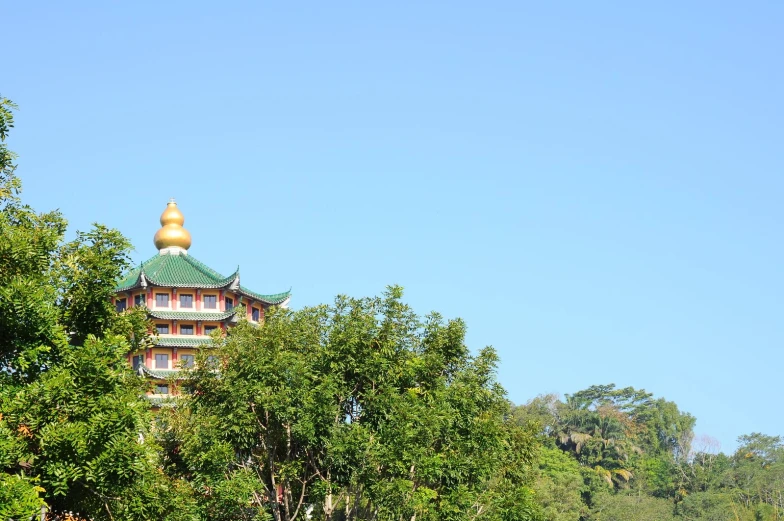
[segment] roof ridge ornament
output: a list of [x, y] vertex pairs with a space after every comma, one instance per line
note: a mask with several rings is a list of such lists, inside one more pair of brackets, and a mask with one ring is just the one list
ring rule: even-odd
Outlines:
[[183, 227], [184, 221], [184, 217], [182, 213], [178, 208], [175, 199], [171, 198], [160, 218], [160, 222], [162, 226], [156, 233], [154, 237], [155, 246], [159, 249], [159, 254], [183, 254], [187, 255], [187, 251], [191, 245], [191, 234]]
[[239, 266], [238, 266], [236, 271], [235, 272], [235, 277], [233, 280], [230, 284], [228, 288], [231, 291], [236, 292], [238, 291], [240, 287]]

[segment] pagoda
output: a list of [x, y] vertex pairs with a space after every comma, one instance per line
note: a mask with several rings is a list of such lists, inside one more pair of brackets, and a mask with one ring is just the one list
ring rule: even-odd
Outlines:
[[213, 331], [220, 330], [224, 332], [241, 319], [240, 310], [251, 323], [261, 324], [270, 305], [286, 307], [290, 299], [290, 291], [274, 294], [260, 294], [241, 285], [239, 268], [226, 277], [188, 254], [191, 243], [190, 233], [183, 227], [184, 217], [172, 198], [160, 218], [161, 227], [154, 236], [154, 243], [159, 253], [133, 269], [118, 282], [112, 302], [119, 312], [133, 306], [145, 306], [157, 332], [157, 341], [154, 347], [127, 355], [132, 368], [152, 380], [153, 386], [148, 396], [154, 405], [177, 393], [176, 383], [179, 370], [194, 366], [197, 348], [210, 342]]

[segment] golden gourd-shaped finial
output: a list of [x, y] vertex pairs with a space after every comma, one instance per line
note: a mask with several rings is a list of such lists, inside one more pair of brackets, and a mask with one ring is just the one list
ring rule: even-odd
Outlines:
[[182, 226], [184, 223], [184, 217], [182, 213], [178, 208], [174, 199], [171, 198], [160, 218], [162, 228], [157, 231], [154, 237], [154, 245], [160, 250], [174, 247], [186, 250], [191, 246], [191, 234]]

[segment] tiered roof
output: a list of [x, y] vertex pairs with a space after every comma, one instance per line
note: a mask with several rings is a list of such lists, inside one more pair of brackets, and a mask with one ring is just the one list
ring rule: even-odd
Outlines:
[[159, 335], [155, 345], [165, 347], [194, 347], [206, 345], [211, 342], [211, 338], [208, 336], [204, 337], [194, 336], [181, 336]]
[[[272, 294], [259, 294], [240, 285], [239, 267], [229, 276], [222, 275], [183, 251], [179, 252], [162, 253], [151, 258], [132, 270], [120, 280], [115, 289], [116, 292], [124, 292], [147, 287], [148, 285], [162, 287], [216, 289], [228, 289], [245, 297], [259, 301], [265, 304], [274, 305], [282, 304], [290, 298], [291, 291]], [[232, 314], [231, 312], [221, 313], [197, 313], [202, 315], [210, 315], [204, 318], [194, 318], [196, 313], [151, 311], [152, 316], [163, 319], [172, 318], [189, 318], [197, 320], [223, 320]]]
[[181, 320], [212, 321], [221, 321], [231, 317], [236, 311], [236, 307], [234, 309], [222, 312], [193, 312], [169, 311], [149, 310], [148, 312], [151, 317], [166, 320]]
[[172, 378], [176, 380], [184, 380], [187, 375], [187, 373], [179, 369], [170, 370], [152, 369], [143, 366], [140, 366], [138, 371], [140, 375], [146, 375], [161, 380], [166, 380]]
[[[238, 296], [240, 301], [247, 299], [267, 305], [286, 305], [291, 295], [291, 291], [272, 294], [260, 294], [241, 285], [239, 267], [231, 274], [226, 277], [187, 253], [192, 243], [190, 233], [183, 227], [184, 217], [177, 207], [176, 203], [172, 198], [160, 218], [161, 227], [154, 236], [154, 242], [160, 253], [130, 270], [115, 286], [115, 294], [127, 293], [141, 288], [146, 291], [148, 287], [226, 290]], [[237, 323], [237, 311], [243, 308], [239, 307], [224, 311], [215, 309], [183, 311], [147, 309], [148, 317], [165, 320]], [[210, 344], [213, 339], [207, 335], [175, 335], [161, 334], [155, 341], [155, 346], [176, 348], [189, 347], [196, 348]], [[180, 369], [152, 369], [141, 363], [138, 368], [139, 374], [157, 380], [183, 380], [187, 372]], [[171, 395], [161, 396], [149, 395], [148, 399], [153, 407], [174, 406], [175, 402]], [[177, 350], [173, 349], [175, 357]]]

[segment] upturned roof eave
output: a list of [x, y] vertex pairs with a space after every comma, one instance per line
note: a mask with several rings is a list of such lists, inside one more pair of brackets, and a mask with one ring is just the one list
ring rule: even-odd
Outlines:
[[185, 380], [187, 377], [187, 372], [179, 369], [168, 370], [152, 369], [142, 365], [140, 365], [138, 371], [140, 375], [145, 375], [158, 380], [166, 380], [172, 378], [176, 380]]
[[285, 292], [274, 294], [269, 294], [267, 295], [256, 293], [241, 286], [237, 292], [243, 296], [270, 305], [278, 305], [289, 299], [291, 295], [291, 289]]
[[[180, 288], [209, 289], [226, 290], [230, 289], [231, 283], [220, 286], [191, 283], [167, 283], [165, 284], [156, 282], [148, 277], [146, 286], [141, 285], [139, 278], [136, 283], [130, 286], [119, 286], [114, 289], [115, 293], [128, 292], [149, 287], [166, 288]], [[241, 287], [234, 292], [250, 299], [270, 305], [277, 305], [282, 303], [291, 297], [291, 290], [284, 292], [269, 295], [259, 294]]]
[[[171, 260], [167, 258], [164, 262], [173, 262], [175, 258], [187, 264], [194, 274], [203, 278], [214, 279], [213, 282], [196, 281], [162, 280], [155, 275], [162, 268], [155, 263], [160, 264], [161, 256], [155, 256], [142, 263], [131, 271], [122, 281], [125, 284], [120, 284], [115, 287], [116, 293], [128, 292], [149, 287], [168, 288], [183, 288], [229, 290], [245, 297], [270, 305], [277, 305], [285, 302], [290, 298], [291, 290], [275, 294], [260, 294], [240, 285], [240, 271], [239, 267], [229, 276], [223, 278], [219, 273], [197, 259], [189, 255], [164, 254], [171, 255]], [[152, 273], [146, 269], [152, 264]]]

